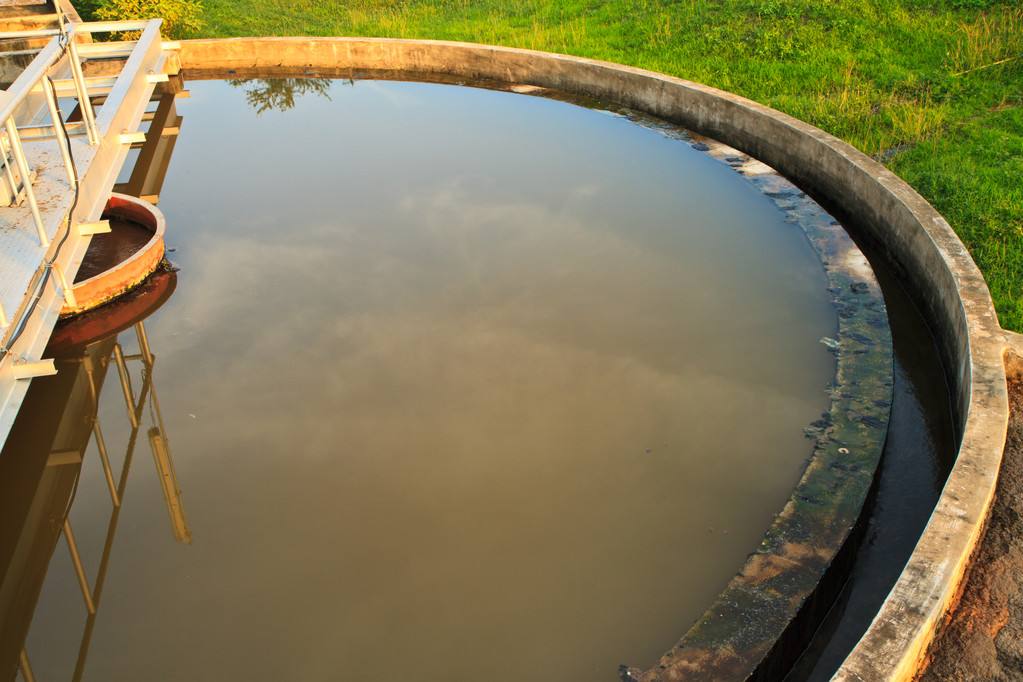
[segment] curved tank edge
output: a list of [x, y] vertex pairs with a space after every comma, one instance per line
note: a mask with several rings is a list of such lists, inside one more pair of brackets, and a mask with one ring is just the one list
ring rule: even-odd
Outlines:
[[990, 509], [1005, 440], [1008, 408], [1003, 355], [1007, 345], [982, 276], [951, 227], [920, 195], [881, 164], [821, 130], [750, 100], [699, 84], [640, 69], [576, 57], [520, 49], [438, 41], [371, 38], [236, 38], [184, 41], [181, 45], [182, 68], [235, 73], [289, 69], [295, 72], [324, 69], [353, 73], [364, 71], [439, 73], [464, 80], [486, 80], [556, 89], [618, 103], [682, 125], [722, 141], [772, 165], [804, 189], [831, 202], [864, 222], [863, 237], [879, 243], [883, 257], [897, 270], [934, 330], [950, 379], [961, 440], [956, 461], [938, 503], [904, 571], [871, 626], [836, 674], [836, 679], [912, 679], [945, 613], [951, 608]]

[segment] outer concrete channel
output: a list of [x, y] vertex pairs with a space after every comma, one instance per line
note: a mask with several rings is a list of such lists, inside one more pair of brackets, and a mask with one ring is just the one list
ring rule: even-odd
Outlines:
[[[1006, 435], [1008, 407], [1003, 359], [1008, 341], [998, 324], [985, 282], [968, 253], [944, 219], [908, 185], [878, 163], [843, 142], [807, 124], [743, 98], [702, 85], [646, 71], [593, 60], [522, 50], [457, 43], [358, 38], [246, 38], [238, 39], [184, 41], [180, 54], [182, 69], [248, 73], [327, 71], [358, 76], [362, 73], [435, 74], [470, 81], [493, 81], [550, 88], [625, 106], [681, 125], [723, 142], [769, 164], [812, 195], [855, 219], [859, 235], [895, 268], [934, 331], [950, 380], [957, 426], [962, 438], [956, 461], [931, 518], [904, 571], [870, 627], [836, 675], [837, 680], [909, 680], [917, 673], [935, 633], [957, 600], [969, 561], [981, 537], [993, 498]], [[706, 677], [693, 660], [668, 654], [643, 679], [689, 679]]]

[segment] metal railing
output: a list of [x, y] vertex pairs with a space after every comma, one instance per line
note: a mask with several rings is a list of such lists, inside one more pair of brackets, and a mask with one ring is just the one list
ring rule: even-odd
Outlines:
[[[0, 32], [0, 41], [15, 39], [25, 41], [49, 37], [49, 42], [37, 52], [35, 58], [16, 78], [7, 90], [0, 93], [0, 184], [6, 184], [10, 206], [28, 205], [40, 247], [46, 250], [50, 244], [47, 226], [34, 186], [35, 174], [25, 150], [25, 142], [54, 141], [61, 155], [70, 191], [77, 195], [82, 175], [80, 161], [75, 159], [69, 137], [85, 135], [91, 148], [97, 148], [102, 144], [107, 125], [97, 119], [93, 98], [113, 95], [117, 91], [119, 102], [129, 85], [120, 83], [120, 76], [86, 77], [83, 67], [83, 60], [102, 58], [127, 58], [126, 66], [141, 59], [134, 48], [160, 41], [158, 20], [70, 23], [58, 14], [58, 28], [23, 31]], [[51, 274], [68, 306], [76, 305], [69, 277], [57, 264], [55, 255], [43, 262], [44, 282]], [[127, 41], [79, 43], [78, 37], [99, 33], [119, 33], [142, 32], [138, 41]], [[23, 306], [10, 320], [0, 301], [0, 328], [6, 337], [23, 322], [30, 307]], [[72, 98], [77, 104], [80, 121], [67, 121], [60, 107], [60, 98]], [[146, 77], [149, 83], [166, 81], [166, 75], [149, 73]], [[119, 143], [134, 141], [137, 135], [124, 134]], [[69, 214], [65, 218], [68, 231], [73, 229]], [[12, 344], [8, 342], [0, 351], [4, 356]], [[89, 225], [79, 225], [85, 235]]]
[[[0, 32], [0, 40], [52, 37], [48, 44], [38, 52], [35, 58], [0, 97], [0, 119], [5, 133], [0, 138], [3, 170], [15, 204], [22, 194], [30, 207], [42, 247], [49, 243], [32, 186], [31, 174], [22, 143], [22, 133], [47, 128], [52, 131], [52, 138], [57, 140], [70, 183], [76, 183], [74, 163], [67, 141], [67, 125], [59, 108], [57, 87], [52, 76], [66, 55], [71, 79], [61, 79], [55, 82], [70, 86], [70, 94], [61, 89], [60, 95], [72, 94], [77, 101], [83, 124], [90, 146], [101, 142], [95, 112], [89, 90], [89, 81], [84, 74], [80, 49], [76, 36], [96, 33], [138, 31], [147, 28], [149, 21], [91, 22], [72, 24], [61, 20], [58, 28], [29, 31]], [[28, 100], [31, 95], [40, 91], [44, 94], [50, 121], [45, 125], [32, 125], [19, 128], [15, 120], [16, 113]], [[90, 44], [86, 52], [87, 57], [106, 56], [112, 52], [124, 53], [125, 43], [119, 42], [107, 47], [102, 43]]]

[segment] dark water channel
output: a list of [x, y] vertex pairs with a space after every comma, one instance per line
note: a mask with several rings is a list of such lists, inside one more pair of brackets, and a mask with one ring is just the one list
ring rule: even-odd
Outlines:
[[99, 274], [125, 260], [145, 246], [153, 237], [153, 232], [144, 226], [129, 220], [109, 217], [111, 232], [96, 236], [92, 240], [75, 277], [75, 283], [80, 282]]
[[788, 677], [786, 682], [827, 682], [866, 631], [904, 567], [936, 503], [954, 461], [957, 444], [948, 385], [935, 340], [919, 310], [890, 267], [866, 244], [862, 245], [884, 290], [894, 348], [894, 392], [888, 435], [879, 472], [878, 487], [863, 541], [845, 586], [820, 629]]
[[[104, 438], [121, 507], [111, 535], [111, 494], [93, 436], [77, 473], [50, 487], [50, 503], [73, 503], [69, 517], [87, 580], [103, 579], [102, 599], [90, 619], [65, 540], [56, 543], [27, 625], [26, 651], [38, 680], [130, 680], [615, 680], [618, 663], [649, 665], [682, 634], [739, 567], [790, 493], [811, 450], [802, 430], [826, 408], [835, 362], [819, 340], [836, 329], [821, 267], [803, 234], [739, 174], [688, 145], [613, 115], [547, 99], [444, 85], [373, 81], [311, 81], [294, 90], [271, 83], [190, 82], [193, 96], [177, 105], [185, 121], [161, 195], [171, 259], [181, 268], [173, 296], [138, 328], [72, 353], [90, 358]], [[10, 473], [24, 461], [53, 456], [34, 427], [35, 440], [11, 441], [0, 457]], [[46, 406], [61, 390], [56, 379], [35, 381], [29, 399]], [[13, 546], [23, 528], [6, 520], [0, 546]], [[87, 395], [68, 387], [69, 405], [88, 405]]]

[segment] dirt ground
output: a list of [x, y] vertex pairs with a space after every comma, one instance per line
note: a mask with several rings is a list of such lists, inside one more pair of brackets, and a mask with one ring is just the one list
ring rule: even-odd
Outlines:
[[1017, 379], [1009, 383], [1011, 413], [1006, 451], [991, 520], [978, 555], [970, 571], [962, 599], [951, 620], [932, 648], [930, 665], [920, 679], [926, 682], [980, 680], [1023, 682], [1023, 380]]

